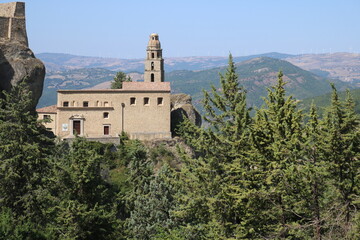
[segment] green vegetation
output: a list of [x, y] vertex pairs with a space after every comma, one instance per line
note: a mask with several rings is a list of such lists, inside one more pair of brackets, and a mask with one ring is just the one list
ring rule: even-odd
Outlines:
[[[276, 83], [276, 73], [281, 69], [284, 74], [284, 81], [288, 83], [285, 87], [289, 94], [298, 99], [302, 99], [321, 95], [332, 91], [329, 84], [329, 80], [302, 69], [286, 61], [267, 57], [261, 57], [242, 62], [236, 64], [240, 84], [247, 90], [247, 104], [252, 107], [259, 107], [263, 104], [262, 97], [266, 95], [266, 88]], [[191, 95], [194, 103], [199, 110], [204, 113], [201, 102], [202, 96], [201, 91], [204, 89], [209, 92], [211, 84], [220, 89], [218, 78], [218, 73], [225, 73], [225, 67], [198, 71], [174, 71], [166, 74], [166, 80], [172, 82], [172, 88], [174, 92], [179, 92]], [[341, 90], [345, 87], [350, 87], [350, 85], [340, 81], [332, 80]]]
[[123, 132], [118, 146], [87, 141], [81, 137], [69, 142], [57, 142], [48, 138], [45, 130], [28, 107], [30, 102], [30, 93], [23, 84], [16, 87], [9, 93], [4, 92], [0, 106], [0, 239], [176, 239], [180, 240], [227, 239], [360, 239], [360, 233], [360, 150], [359, 116], [355, 112], [355, 102], [350, 92], [342, 100], [333, 84], [329, 106], [320, 117], [314, 103], [306, 115], [301, 111], [297, 100], [286, 94], [285, 75], [279, 71], [277, 81], [267, 91], [262, 107], [257, 108], [253, 117], [247, 102], [247, 92], [240, 82], [231, 54], [228, 66], [220, 76], [218, 86], [211, 86], [209, 91], [204, 91], [204, 119], [208, 124], [208, 128], [201, 128], [186, 120], [181, 124], [179, 132], [185, 144], [179, 141], [176, 147], [158, 143], [129, 140]]
[[122, 83], [125, 82], [130, 82], [132, 81], [130, 76], [128, 76], [123, 72], [119, 71], [121, 72], [117, 72], [112, 82], [111, 83], [111, 89], [121, 89], [122, 87]]
[[[309, 112], [310, 108], [312, 102], [317, 106], [319, 114], [323, 114], [327, 107], [328, 108], [331, 104], [331, 93], [330, 93], [319, 96], [303, 99], [299, 104], [299, 105], [302, 109], [303, 107], [305, 112]], [[349, 91], [352, 96], [355, 104], [355, 112], [360, 115], [360, 89], [353, 89]], [[339, 91], [338, 94], [340, 100], [344, 101], [346, 97], [346, 91]]]

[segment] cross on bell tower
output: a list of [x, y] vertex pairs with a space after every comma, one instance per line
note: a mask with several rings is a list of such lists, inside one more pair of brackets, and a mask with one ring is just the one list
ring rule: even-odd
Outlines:
[[146, 58], [145, 63], [144, 82], [164, 82], [164, 61], [162, 57], [162, 52], [161, 45], [160, 43], [158, 34], [154, 33], [150, 35], [150, 37], [147, 48], [147, 54]]

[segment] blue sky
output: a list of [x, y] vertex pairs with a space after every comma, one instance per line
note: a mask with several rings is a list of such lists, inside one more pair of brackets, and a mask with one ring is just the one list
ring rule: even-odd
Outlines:
[[35, 53], [51, 52], [56, 53], [67, 53], [79, 55], [92, 56], [126, 58], [144, 58], [149, 34], [155, 32], [159, 34], [165, 57], [200, 56], [227, 56], [230, 51], [235, 56], [255, 54], [275, 51], [290, 54], [336, 52], [360, 52], [360, 1], [356, 0], [171, 0], [25, 0], [26, 5], [27, 28], [30, 47]]

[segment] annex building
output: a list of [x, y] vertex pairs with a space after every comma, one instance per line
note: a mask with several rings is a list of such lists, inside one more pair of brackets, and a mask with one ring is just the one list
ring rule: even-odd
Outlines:
[[169, 82], [164, 82], [164, 63], [161, 46], [158, 34], [151, 34], [146, 51], [147, 53], [145, 63], [144, 82], [124, 82], [122, 89], [90, 90], [57, 90], [57, 104], [55, 105], [37, 109], [39, 119], [51, 119], [51, 121], [44, 124], [46, 128], [62, 139], [70, 139], [78, 135], [92, 140], [111, 141], [116, 142], [121, 132], [126, 132], [131, 139], [148, 140], [158, 138], [171, 138], [170, 123], [170, 96], [171, 88]]

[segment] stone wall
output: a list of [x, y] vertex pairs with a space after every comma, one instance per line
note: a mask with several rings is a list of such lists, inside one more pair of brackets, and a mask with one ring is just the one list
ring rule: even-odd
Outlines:
[[28, 46], [28, 42], [26, 30], [25, 15], [25, 2], [13, 2], [9, 3], [0, 3], [0, 39], [7, 40], [16, 41]]

